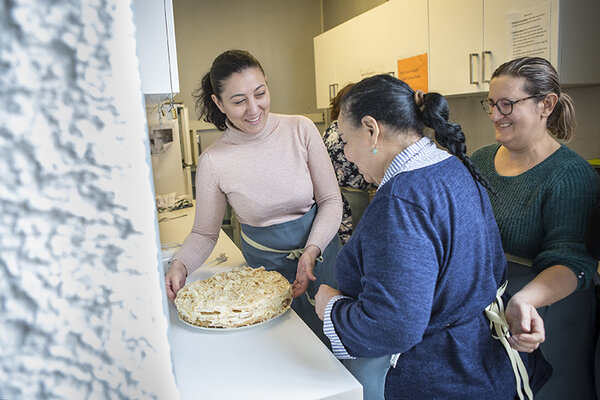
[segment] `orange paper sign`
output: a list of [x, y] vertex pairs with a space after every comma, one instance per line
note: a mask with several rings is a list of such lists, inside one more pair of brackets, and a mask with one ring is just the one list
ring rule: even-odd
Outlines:
[[408, 58], [397, 60], [398, 70], [398, 78], [405, 82], [414, 90], [419, 89], [426, 93], [428, 92], [428, 70], [427, 53]]

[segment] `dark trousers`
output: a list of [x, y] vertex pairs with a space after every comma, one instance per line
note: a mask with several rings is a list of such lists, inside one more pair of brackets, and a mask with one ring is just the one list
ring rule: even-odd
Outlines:
[[[566, 298], [554, 304], [537, 310], [543, 319], [546, 333], [546, 340], [540, 347], [544, 356], [553, 367], [553, 372], [552, 376], [535, 397], [535, 400], [596, 400], [596, 394], [594, 380], [594, 360], [598, 335], [596, 323], [597, 317], [597, 301], [595, 288], [575, 292]], [[513, 295], [535, 277], [530, 267], [508, 261], [508, 285], [507, 292]]]

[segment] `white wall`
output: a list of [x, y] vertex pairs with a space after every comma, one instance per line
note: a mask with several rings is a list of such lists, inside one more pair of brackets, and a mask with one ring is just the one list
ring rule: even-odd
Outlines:
[[177, 399], [178, 395], [171, 367], [159, 261], [157, 231], [145, 120], [137, 62], [130, 1], [110, 0], [95, 2], [33, 0], [0, 3], [2, 50], [0, 54], [0, 257], [0, 399]]
[[263, 0], [259, 1], [237, 0], [218, 1], [206, 0], [174, 0], [174, 13], [181, 93], [174, 98], [183, 102], [191, 109], [190, 118], [195, 118], [194, 105], [191, 93], [198, 85], [202, 77], [209, 69], [214, 58], [224, 51], [233, 48], [246, 49], [258, 58], [266, 73], [271, 95], [271, 110], [278, 113], [293, 114], [302, 114], [316, 112], [316, 108], [313, 45], [313, 37], [321, 33], [320, 12], [320, 0]]
[[384, 3], [389, 0], [322, 0], [323, 6], [323, 25], [324, 31], [328, 30], [344, 22], [369, 10]]

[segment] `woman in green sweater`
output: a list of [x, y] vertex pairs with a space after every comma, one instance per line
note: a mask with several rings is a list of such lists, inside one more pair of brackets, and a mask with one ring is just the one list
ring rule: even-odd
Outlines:
[[598, 263], [586, 250], [584, 236], [588, 217], [595, 201], [600, 196], [600, 178], [585, 160], [563, 144], [572, 138], [575, 125], [574, 106], [569, 96], [561, 92], [557, 72], [548, 61], [533, 56], [513, 60], [498, 67], [492, 76], [488, 99], [481, 101], [494, 126], [496, 143], [475, 151], [472, 160], [494, 190], [490, 197], [508, 261], [508, 292], [514, 295], [507, 306], [506, 315], [512, 334], [511, 345], [519, 351], [530, 351], [540, 345], [545, 356], [554, 368], [553, 376], [535, 399], [595, 399], [593, 372], [593, 358], [596, 334], [595, 321], [596, 304], [593, 279]]

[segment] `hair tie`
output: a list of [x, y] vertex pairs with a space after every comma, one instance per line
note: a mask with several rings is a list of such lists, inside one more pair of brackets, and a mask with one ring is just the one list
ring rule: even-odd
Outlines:
[[422, 90], [418, 89], [414, 91], [414, 100], [417, 107], [421, 109], [424, 105], [424, 93]]

